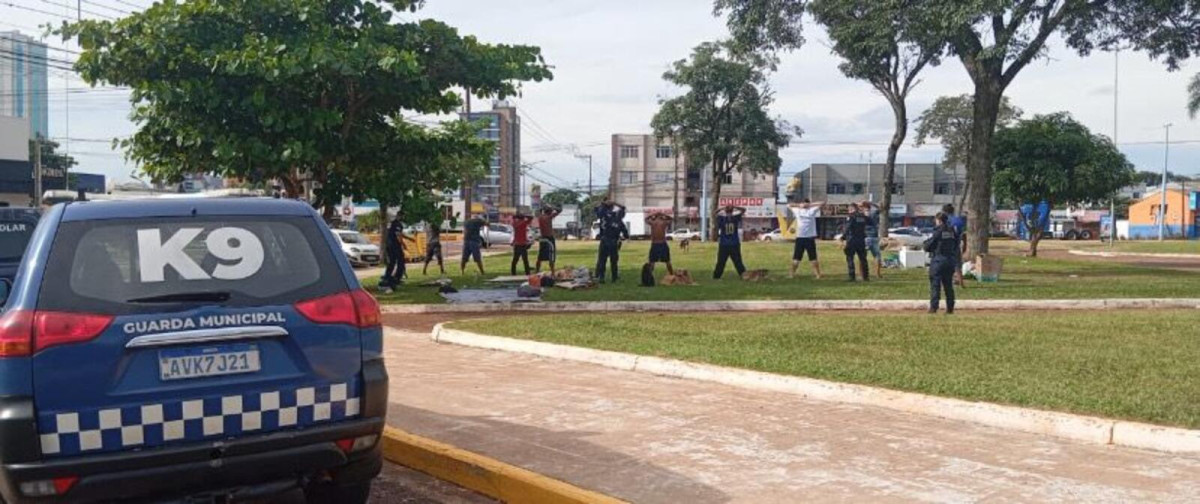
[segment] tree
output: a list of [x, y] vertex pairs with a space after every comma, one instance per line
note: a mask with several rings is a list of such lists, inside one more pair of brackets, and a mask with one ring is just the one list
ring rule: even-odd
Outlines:
[[[992, 139], [997, 127], [1001, 100], [1007, 88], [1024, 68], [1035, 59], [1046, 56], [1045, 45], [1051, 35], [1060, 34], [1069, 46], [1081, 55], [1089, 55], [1094, 49], [1111, 50], [1119, 47], [1148, 52], [1151, 57], [1164, 59], [1168, 68], [1173, 70], [1200, 48], [1200, 0], [925, 0], [904, 4], [917, 18], [904, 25], [913, 32], [905, 35], [912, 40], [938, 40], [945, 44], [949, 53], [960, 60], [974, 83], [972, 133], [973, 141], [967, 157], [970, 214], [968, 239], [971, 250], [986, 254], [991, 222], [991, 197]], [[716, 13], [731, 12], [728, 22], [740, 46], [769, 50], [790, 46], [781, 42], [769, 43], [773, 33], [781, 33], [798, 41], [801, 28], [799, 12], [806, 2], [802, 0], [715, 0]], [[860, 0], [854, 4], [863, 9], [872, 4], [874, 0]]]
[[[954, 166], [966, 164], [971, 148], [971, 137], [973, 126], [973, 97], [969, 95], [941, 96], [917, 118], [915, 146], [920, 146], [931, 140], [939, 140], [944, 149], [943, 164]], [[1023, 112], [1012, 104], [1007, 97], [1002, 97], [996, 122], [999, 127], [1007, 127], [1020, 118]], [[969, 178], [957, 207], [965, 208], [966, 195], [969, 190]]]
[[78, 164], [72, 156], [59, 152], [60, 143], [42, 137], [37, 140], [30, 140], [29, 145], [30, 163], [34, 161], [39, 141], [41, 146], [41, 162], [43, 177], [43, 190], [58, 189], [66, 189], [75, 185], [69, 184], [74, 175], [68, 170]]
[[1188, 109], [1190, 117], [1194, 120], [1200, 113], [1200, 73], [1197, 73], [1190, 82], [1188, 88]]
[[[676, 61], [663, 77], [669, 82], [686, 89], [687, 93], [673, 98], [660, 100], [660, 108], [651, 122], [657, 137], [670, 137], [687, 158], [703, 163], [711, 169], [710, 200], [706, 211], [710, 217], [709, 234], [714, 237], [716, 229], [715, 218], [723, 181], [736, 171], [746, 174], [776, 174], [782, 162], [778, 151], [789, 144], [788, 123], [769, 117], [767, 109], [774, 99], [765, 82], [763, 60], [742, 59], [733, 54], [726, 43], [706, 42], [696, 47], [689, 59]], [[800, 135], [799, 128], [793, 134]]]
[[[1065, 113], [1055, 113], [1021, 121], [1016, 126], [998, 131], [994, 139], [995, 165], [993, 179], [997, 201], [1021, 208], [1026, 202], [1035, 206], [1045, 201], [1052, 208], [1058, 205], [1082, 205], [1109, 199], [1114, 193], [1134, 180], [1134, 167], [1108, 138], [1095, 134]], [[1030, 232], [1030, 255], [1036, 257], [1038, 244], [1045, 230], [1038, 223], [1041, 219], [1036, 210], [1029, 213], [1021, 212], [1021, 216]]]
[[972, 139], [967, 161], [969, 188], [969, 249], [987, 254], [991, 222], [993, 138], [999, 121], [1000, 107], [1004, 93], [1020, 72], [1034, 60], [1046, 55], [1046, 43], [1051, 35], [1060, 34], [1070, 48], [1085, 56], [1097, 49], [1108, 50], [1124, 47], [1147, 52], [1154, 58], [1162, 57], [1171, 71], [1200, 48], [1200, 0], [1157, 1], [1135, 0], [929, 0], [922, 11], [929, 16], [924, 22], [910, 24], [912, 28], [921, 31], [915, 37], [944, 39], [950, 53], [958, 57], [974, 84]]
[[564, 188], [559, 188], [542, 196], [542, 204], [560, 208], [566, 205], [578, 205], [580, 201], [581, 195], [576, 191]]
[[437, 114], [454, 112], [462, 100], [453, 90], [464, 88], [481, 97], [517, 94], [520, 81], [538, 81], [552, 77], [536, 47], [485, 44], [435, 20], [395, 21], [393, 11], [416, 11], [420, 0], [223, 0], [180, 2], [167, 0], [116, 21], [84, 20], [59, 29], [64, 38], [77, 38], [83, 50], [75, 65], [86, 82], [130, 87], [136, 133], [119, 144], [147, 175], [158, 181], [174, 182], [189, 174], [202, 172], [252, 181], [279, 180], [293, 198], [314, 189], [313, 205], [330, 211], [345, 196], [395, 201], [401, 195], [421, 201], [431, 199], [424, 191], [431, 186], [454, 183], [486, 167], [487, 158], [476, 157], [482, 144], [474, 139], [474, 128], [446, 126], [428, 129], [406, 122], [405, 113]]
[[[894, 131], [889, 145], [884, 172], [884, 188], [881, 204], [882, 209], [889, 209], [895, 184], [895, 166], [898, 151], [903, 144], [908, 132], [907, 96], [919, 81], [918, 76], [925, 67], [939, 64], [944, 44], [936, 40], [911, 39], [910, 35], [916, 31], [906, 25], [915, 21], [923, 21], [922, 16], [914, 15], [919, 8], [905, 0], [876, 0], [868, 2], [853, 0], [812, 0], [809, 7], [816, 20], [827, 28], [832, 43], [832, 51], [843, 59], [839, 68], [846, 77], [867, 82], [888, 101], [894, 116]], [[879, 234], [886, 238], [890, 217], [887, 210], [880, 213]]]
[[[1147, 186], [1153, 186], [1157, 187], [1161, 184], [1162, 176], [1162, 172], [1146, 171], [1137, 171], [1132, 184], [1141, 184]], [[1168, 171], [1167, 176], [1168, 182], [1190, 182], [1192, 178], [1178, 174], [1174, 172]]]

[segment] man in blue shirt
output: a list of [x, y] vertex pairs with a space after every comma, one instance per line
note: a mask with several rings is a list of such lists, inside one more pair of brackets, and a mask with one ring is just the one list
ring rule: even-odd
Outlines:
[[619, 251], [622, 238], [628, 238], [628, 230], [623, 221], [626, 213], [626, 208], [608, 199], [595, 208], [595, 215], [599, 222], [599, 254], [595, 274], [598, 283], [605, 283], [606, 265], [611, 265], [611, 274], [613, 283], [618, 280], [618, 273]]
[[882, 278], [882, 262], [879, 233], [880, 208], [872, 202], [868, 201], [864, 201], [861, 206], [868, 220], [865, 243], [866, 249], [873, 257], [875, 264], [876, 278]]
[[718, 242], [718, 256], [716, 265], [713, 275], [713, 279], [720, 279], [723, 275], [726, 263], [731, 259], [739, 276], [743, 274], [746, 270], [742, 260], [740, 244], [740, 229], [746, 208], [730, 205], [717, 212]]

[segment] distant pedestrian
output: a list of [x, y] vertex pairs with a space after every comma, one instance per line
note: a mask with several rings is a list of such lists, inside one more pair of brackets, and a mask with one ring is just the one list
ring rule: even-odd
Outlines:
[[479, 216], [475, 216], [464, 222], [464, 238], [462, 258], [460, 268], [460, 274], [465, 275], [465, 270], [468, 262], [472, 260], [475, 262], [481, 275], [485, 274], [484, 267], [482, 260], [482, 230], [487, 226], [487, 222]]
[[553, 225], [553, 220], [561, 213], [562, 209], [549, 205], [544, 205], [541, 210], [538, 216], [539, 236], [539, 247], [535, 270], [540, 273], [543, 261], [548, 262], [552, 275], [555, 271], [556, 253], [556, 243]]
[[746, 271], [742, 258], [740, 232], [746, 208], [730, 205], [717, 212], [718, 242], [718, 256], [713, 275], [713, 279], [720, 279], [723, 275], [727, 262], [731, 259], [740, 278]]
[[423, 274], [427, 275], [427, 270], [430, 263], [436, 258], [441, 275], [445, 276], [445, 271], [443, 263], [443, 254], [442, 245], [440, 240], [441, 230], [441, 223], [437, 220], [427, 223], [427, 232], [426, 255], [423, 270]]
[[671, 261], [669, 245], [667, 239], [667, 228], [671, 225], [673, 218], [661, 212], [657, 212], [647, 217], [646, 221], [650, 228], [651, 244], [648, 263], [651, 265], [651, 272], [653, 272], [654, 264], [660, 262], [665, 263], [669, 275], [674, 275], [674, 270]]
[[619, 256], [620, 245], [623, 238], [628, 238], [628, 230], [623, 221], [626, 214], [625, 207], [617, 204], [610, 199], [606, 199], [603, 203], [595, 208], [595, 215], [599, 222], [599, 241], [598, 260], [595, 273], [595, 277], [600, 284], [605, 282], [606, 267], [611, 266], [611, 275], [613, 283], [618, 280]]
[[883, 277], [882, 270], [882, 259], [880, 243], [880, 232], [879, 228], [880, 216], [880, 210], [878, 206], [869, 201], [864, 201], [861, 205], [862, 210], [868, 221], [866, 229], [865, 247], [868, 253], [872, 256], [875, 266], [875, 275], [878, 279]]
[[820, 216], [823, 203], [812, 203], [807, 197], [799, 205], [789, 208], [796, 219], [797, 233], [789, 277], [794, 278], [800, 262], [807, 256], [813, 270], [816, 279], [821, 279], [821, 274], [817, 252], [817, 226], [816, 221]]
[[401, 216], [397, 215], [389, 224], [386, 234], [381, 238], [384, 244], [386, 256], [386, 267], [379, 284], [384, 291], [390, 293], [392, 289], [399, 285], [406, 274], [405, 261], [403, 250], [403, 224]]
[[965, 215], [959, 215], [955, 213], [955, 209], [953, 205], [947, 204], [943, 206], [942, 212], [947, 214], [949, 219], [948, 223], [960, 235], [960, 251], [955, 269], [954, 280], [957, 285], [965, 288], [965, 284], [963, 276], [962, 267], [964, 261], [967, 256], [968, 249], [965, 231], [966, 231], [967, 219]]
[[531, 247], [529, 236], [529, 227], [534, 218], [523, 214], [518, 210], [512, 221], [513, 231], [513, 255], [510, 270], [510, 275], [517, 275], [516, 267], [519, 260], [523, 262], [524, 270], [524, 275], [529, 275], [531, 271], [529, 263], [528, 252]]
[[929, 269], [930, 285], [930, 304], [929, 313], [938, 313], [941, 290], [945, 292], [946, 304], [946, 314], [954, 313], [955, 297], [953, 280], [954, 276], [954, 270], [957, 266], [961, 251], [960, 245], [961, 236], [949, 223], [949, 218], [945, 212], [939, 212], [936, 217], [937, 226], [934, 230], [933, 235], [925, 241], [924, 246], [925, 251], [931, 253], [932, 257]]
[[869, 281], [869, 274], [866, 256], [866, 231], [869, 221], [866, 215], [862, 213], [858, 204], [852, 202], [850, 206], [851, 212], [843, 224], [841, 242], [846, 258], [850, 282], [855, 281], [855, 267], [854, 258], [858, 258], [862, 278], [864, 282]]

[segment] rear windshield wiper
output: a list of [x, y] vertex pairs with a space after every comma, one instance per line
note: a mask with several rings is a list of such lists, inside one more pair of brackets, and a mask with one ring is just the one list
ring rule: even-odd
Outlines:
[[197, 292], [186, 292], [136, 298], [126, 300], [126, 303], [161, 303], [184, 302], [223, 302], [230, 299], [232, 293], [225, 291], [199, 291]]

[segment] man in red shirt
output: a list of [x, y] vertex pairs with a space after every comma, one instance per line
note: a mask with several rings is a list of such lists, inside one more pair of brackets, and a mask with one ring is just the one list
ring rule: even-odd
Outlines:
[[561, 212], [561, 208], [557, 208], [549, 205], [543, 205], [538, 216], [538, 224], [540, 233], [539, 240], [539, 248], [537, 260], [535, 268], [537, 272], [541, 271], [542, 261], [548, 261], [551, 273], [555, 273], [556, 249], [556, 244], [553, 226], [553, 221]]
[[528, 230], [533, 218], [523, 214], [518, 210], [512, 222], [514, 232], [513, 239], [513, 256], [510, 269], [513, 276], [517, 274], [516, 266], [519, 260], [523, 261], [525, 275], [529, 275], [531, 271], [529, 263], [528, 252], [531, 247], [528, 235]]

